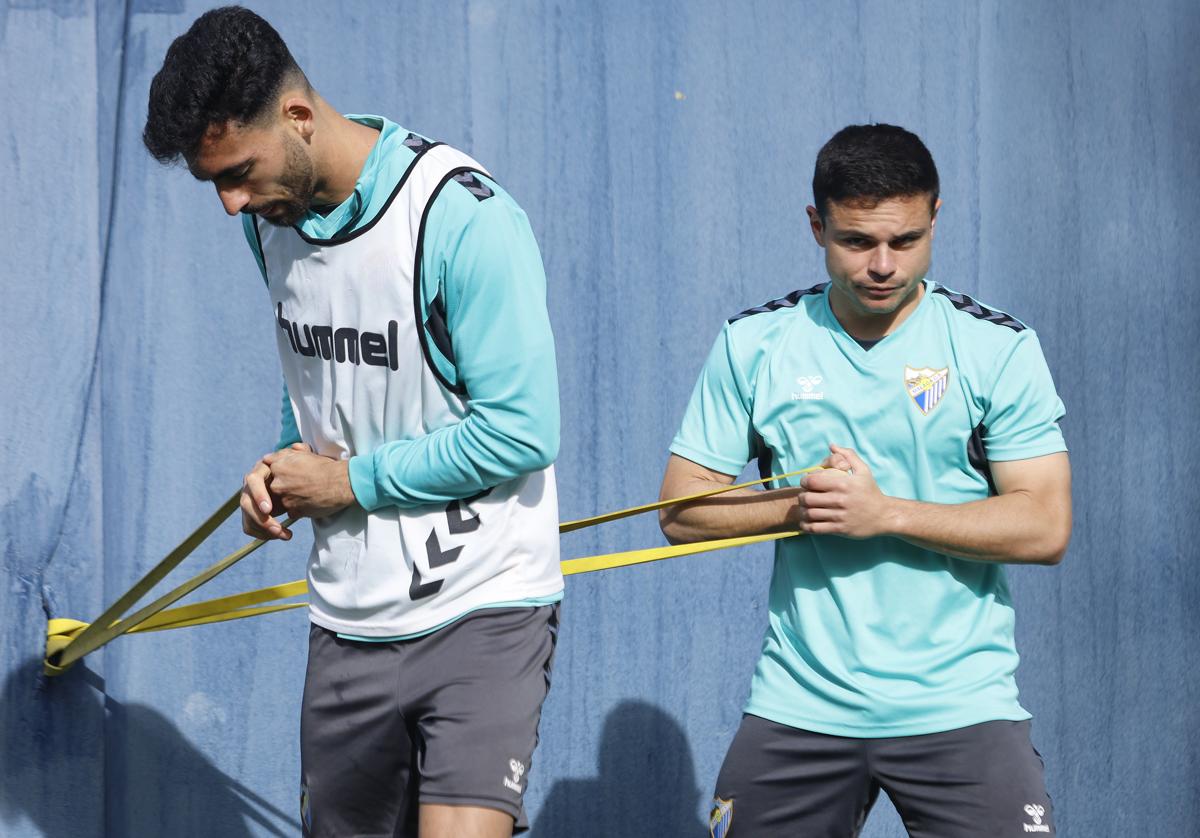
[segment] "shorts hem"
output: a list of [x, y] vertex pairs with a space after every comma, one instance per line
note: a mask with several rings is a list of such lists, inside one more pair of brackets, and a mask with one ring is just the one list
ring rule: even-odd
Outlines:
[[335, 633], [367, 637], [379, 637], [388, 638], [425, 635], [446, 627], [475, 611], [495, 604], [563, 595], [564, 586], [561, 577], [555, 583], [519, 591], [496, 591], [478, 599], [463, 603], [463, 608], [452, 617], [429, 622], [425, 620], [396, 622], [388, 621], [376, 623], [368, 621], [344, 620], [338, 619], [329, 612], [320, 610], [317, 603], [310, 601], [309, 610], [310, 622]]
[[952, 718], [946, 718], [915, 723], [867, 725], [859, 727], [802, 718], [786, 713], [777, 713], [767, 709], [751, 705], [746, 707], [743, 712], [781, 725], [819, 734], [860, 739], [876, 739], [915, 736], [943, 733], [993, 721], [1007, 721], [1018, 722], [1032, 719], [1032, 714], [1022, 708], [982, 713]]
[[509, 801], [501, 799], [476, 795], [457, 795], [419, 792], [419, 805], [430, 804], [457, 806], [472, 806], [501, 811], [511, 816], [515, 822], [519, 820], [520, 812], [520, 807], [514, 805]]

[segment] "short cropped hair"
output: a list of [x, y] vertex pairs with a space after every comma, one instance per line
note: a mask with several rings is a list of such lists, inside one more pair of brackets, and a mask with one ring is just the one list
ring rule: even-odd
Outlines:
[[831, 202], [872, 206], [885, 199], [929, 194], [931, 214], [939, 195], [939, 178], [932, 156], [919, 137], [901, 127], [885, 124], [847, 126], [835, 134], [818, 152], [813, 179], [814, 204], [823, 219]]
[[222, 125], [231, 120], [241, 124], [252, 124], [264, 119], [287, 83], [301, 82], [308, 90], [308, 82], [279, 34], [267, 21], [248, 9], [228, 5], [205, 13], [172, 43], [150, 87], [148, 115], [142, 138], [148, 150], [162, 164], [195, 154], [210, 124]]

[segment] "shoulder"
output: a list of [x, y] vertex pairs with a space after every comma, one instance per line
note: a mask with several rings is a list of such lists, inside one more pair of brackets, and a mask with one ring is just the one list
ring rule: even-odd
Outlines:
[[430, 211], [430, 224], [436, 223], [438, 233], [461, 231], [473, 226], [511, 223], [515, 220], [525, 221], [525, 216], [519, 205], [499, 184], [496, 180], [479, 171], [461, 171], [448, 176], [433, 200]]
[[465, 171], [450, 175], [431, 201], [423, 227], [423, 251], [430, 270], [439, 264], [458, 264], [461, 269], [477, 262], [480, 255], [497, 256], [504, 253], [508, 258], [525, 260], [540, 256], [528, 219], [519, 204], [492, 178], [478, 171]]
[[[730, 325], [758, 315], [764, 315], [778, 312], [801, 311], [807, 313], [807, 304], [805, 298], [818, 298], [823, 295], [828, 285], [828, 281], [807, 288], [794, 291], [784, 297], [778, 298], [745, 310], [733, 316], [727, 321]], [[769, 321], [776, 322], [778, 318], [760, 318], [755, 325], [761, 325]]]
[[732, 340], [749, 345], [760, 345], [796, 325], [814, 320], [818, 307], [822, 306], [824, 293], [828, 282], [794, 291], [787, 295], [739, 312], [726, 321], [725, 332]]
[[1005, 330], [1013, 333], [1020, 333], [1030, 328], [1022, 321], [1008, 313], [979, 301], [965, 294], [935, 283], [931, 283], [931, 296], [935, 304], [947, 312], [953, 322], [978, 328], [987, 333], [991, 331], [991, 327], [1001, 327], [1001, 335]]
[[729, 318], [723, 326], [722, 335], [731, 361], [751, 375], [774, 350], [779, 341], [793, 328], [810, 322], [815, 318], [814, 308], [823, 304], [823, 295], [828, 283], [822, 283], [808, 288], [796, 290], [787, 295], [747, 309]]
[[939, 312], [952, 341], [968, 347], [975, 347], [990, 357], [1012, 350], [1016, 346], [1037, 340], [1035, 333], [1024, 321], [1009, 313], [970, 296], [939, 284], [931, 283], [930, 302]]
[[[426, 211], [429, 223], [439, 227], [447, 225], [465, 227], [477, 216], [480, 205], [495, 197], [516, 206], [495, 182], [481, 171], [465, 170], [467, 166], [452, 162], [437, 165], [453, 166], [434, 187]], [[401, 189], [417, 169], [418, 162], [434, 149], [445, 150], [465, 163], [472, 162], [469, 156], [449, 145], [409, 130], [393, 123], [385, 123], [383, 142], [387, 144], [378, 165], [374, 187], [388, 193], [389, 202]]]
[[1034, 329], [1013, 315], [964, 294], [936, 284], [932, 289], [931, 302], [941, 315], [944, 330], [965, 373], [973, 370], [985, 387], [1017, 358], [1022, 365], [1045, 363], [1039, 338]]
[[786, 297], [781, 297], [739, 312], [728, 320], [725, 324], [741, 333], [769, 330], [796, 317], [811, 317], [811, 305], [819, 304], [829, 283], [824, 281], [818, 285], [794, 291]]

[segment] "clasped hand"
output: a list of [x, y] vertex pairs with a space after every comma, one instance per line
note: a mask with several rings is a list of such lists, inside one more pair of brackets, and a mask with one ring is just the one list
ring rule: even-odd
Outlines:
[[831, 454], [821, 464], [826, 470], [805, 475], [800, 482], [801, 490], [796, 497], [795, 522], [800, 531], [808, 534], [837, 535], [857, 539], [863, 539], [887, 534], [887, 523], [891, 499], [880, 490], [869, 467], [854, 450], [836, 445], [830, 445]]
[[348, 461], [318, 455], [302, 442], [264, 456], [245, 477], [240, 501], [244, 533], [262, 539], [291, 539], [291, 532], [283, 527], [276, 516], [309, 517], [319, 518], [339, 511], [355, 501], [349, 480]]

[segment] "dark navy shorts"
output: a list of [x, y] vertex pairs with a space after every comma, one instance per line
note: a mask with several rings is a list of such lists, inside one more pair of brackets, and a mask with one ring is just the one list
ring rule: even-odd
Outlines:
[[718, 778], [709, 824], [712, 838], [851, 838], [858, 835], [881, 789], [890, 797], [912, 838], [1001, 838], [1055, 834], [1051, 802], [1045, 789], [1042, 760], [1030, 741], [1030, 721], [992, 721], [941, 733], [893, 738], [852, 738], [817, 734], [746, 714], [729, 749]]
[[513, 816], [516, 833], [528, 829], [523, 804], [543, 701], [548, 693], [558, 620], [558, 605], [536, 607], [480, 609], [429, 635], [409, 640], [377, 643], [349, 640], [318, 626], [311, 626], [308, 666], [301, 712], [301, 813], [305, 836], [315, 838], [417, 838], [418, 804], [464, 805], [496, 809]]

